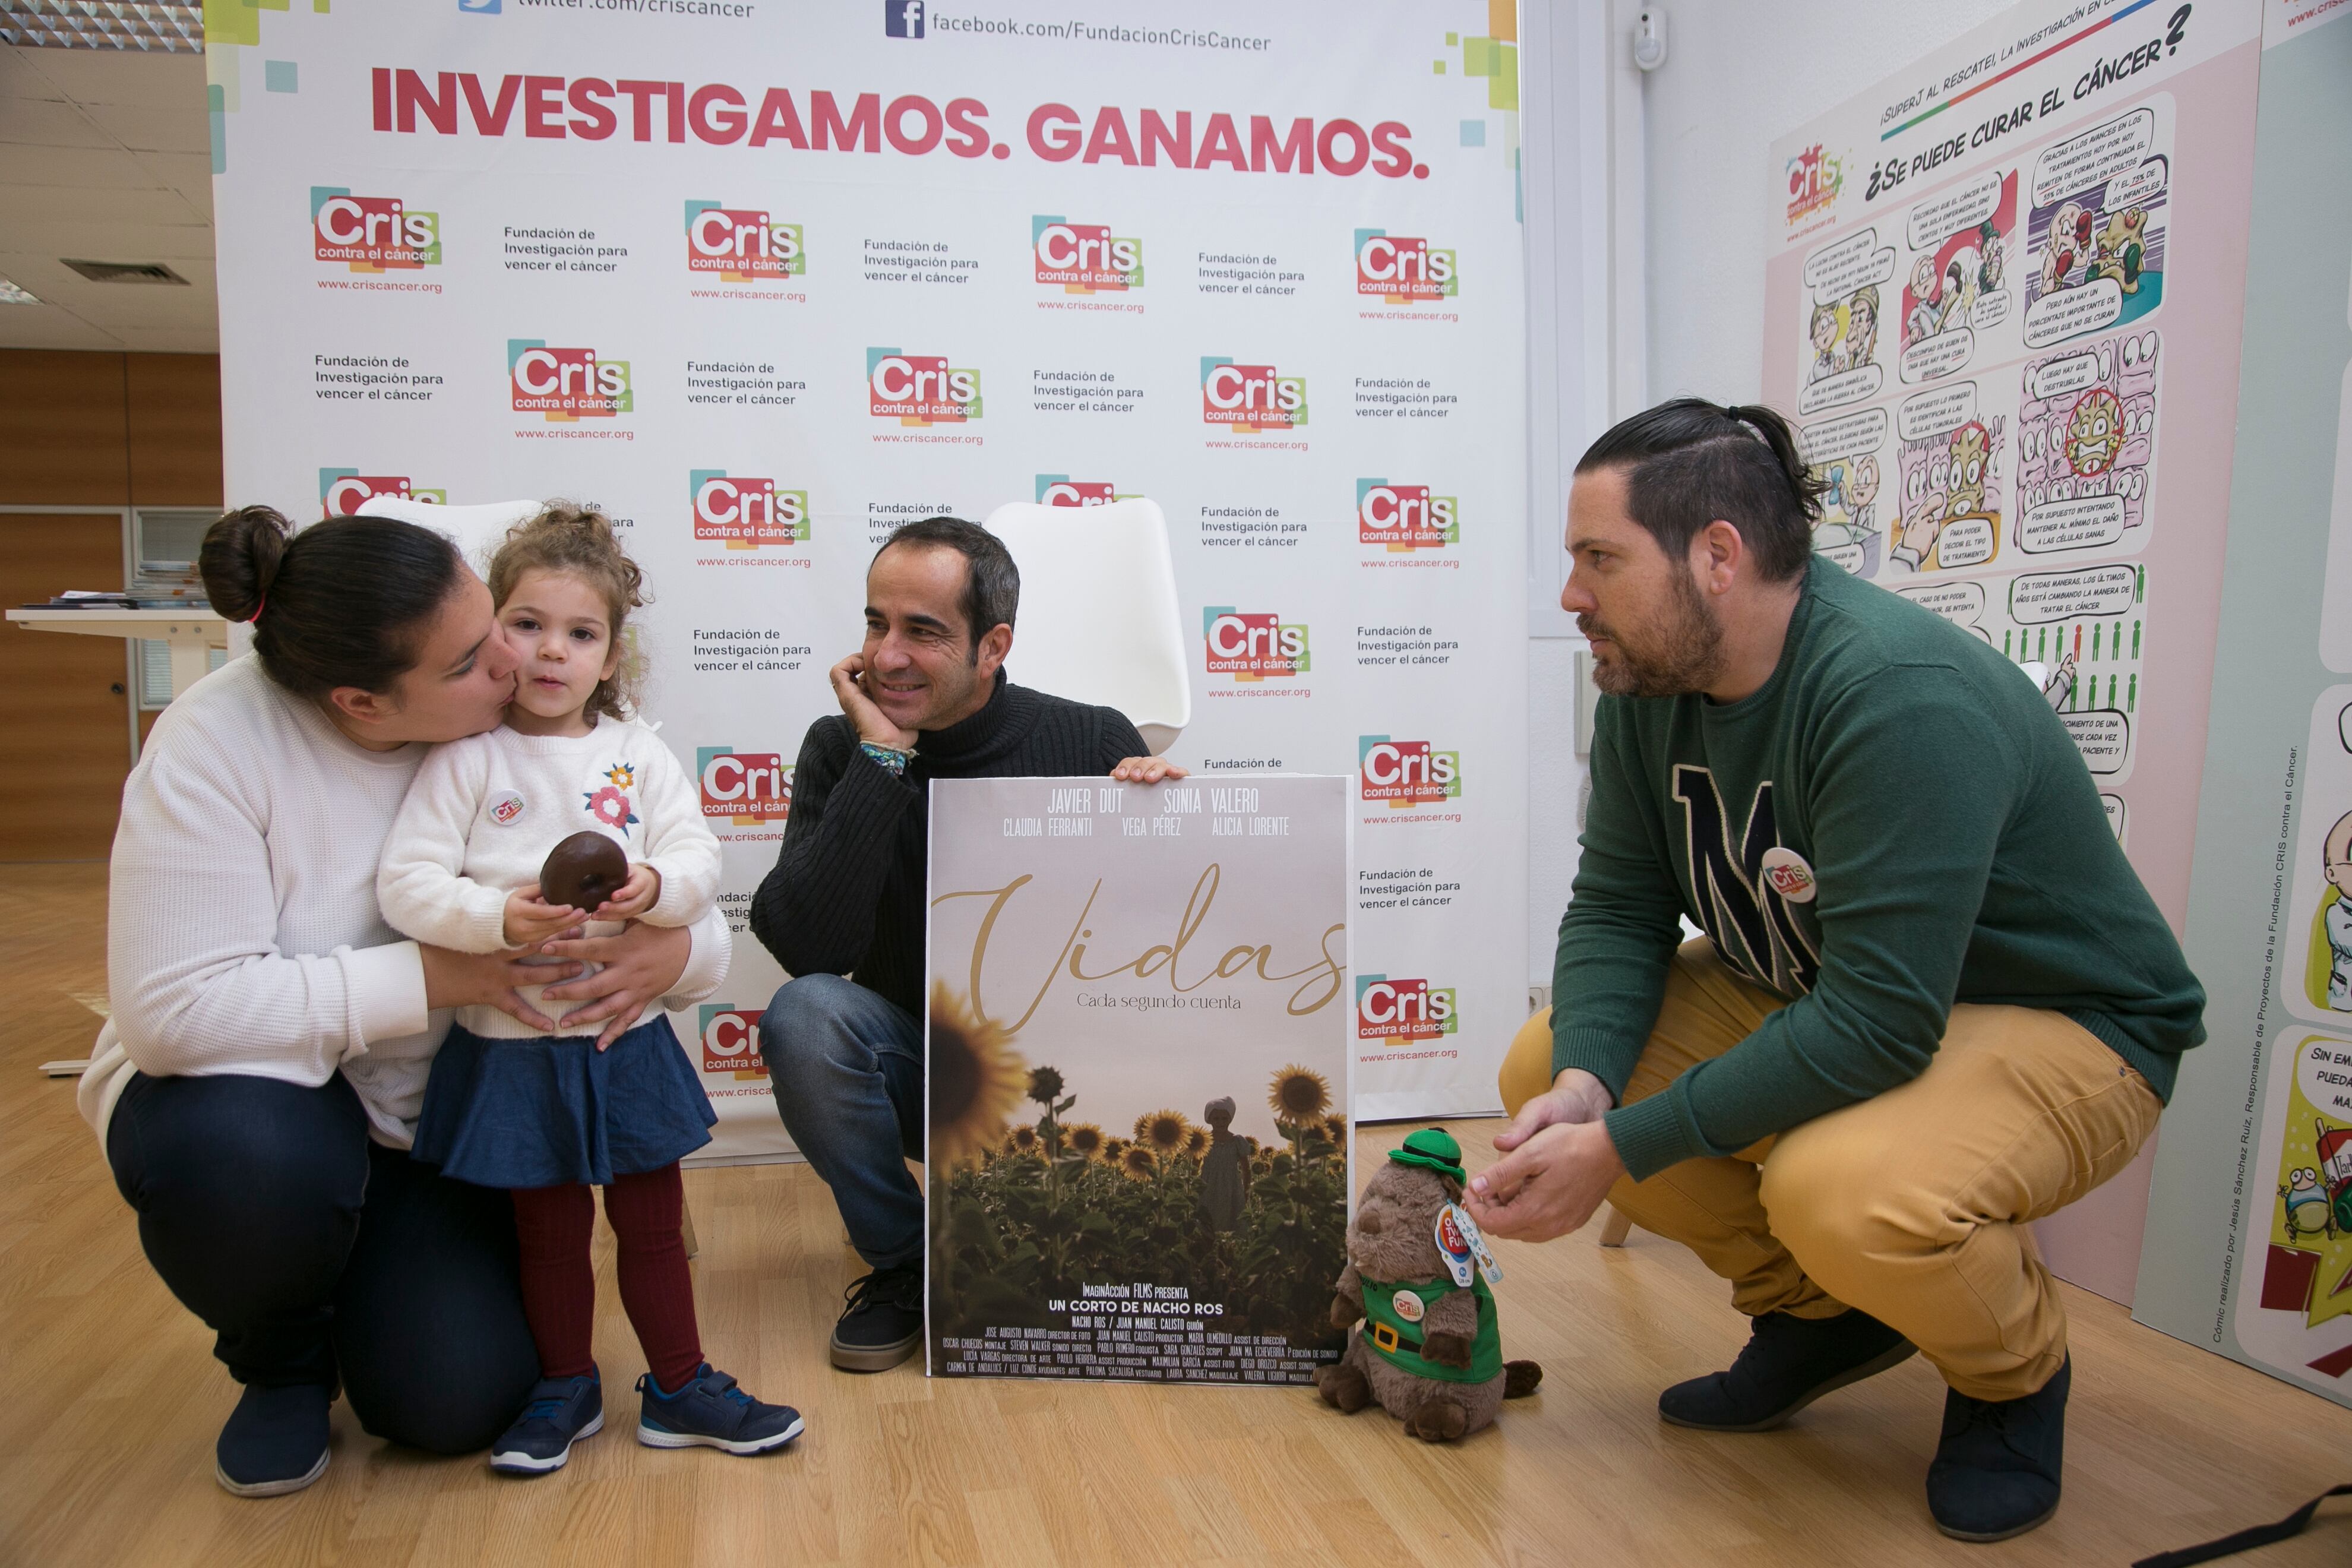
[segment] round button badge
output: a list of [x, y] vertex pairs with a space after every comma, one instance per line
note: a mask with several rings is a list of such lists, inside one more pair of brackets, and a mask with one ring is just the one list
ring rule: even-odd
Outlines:
[[1760, 862], [1762, 877], [1770, 887], [1785, 900], [1793, 903], [1813, 902], [1818, 891], [1818, 884], [1812, 869], [1801, 857], [1787, 847], [1777, 846], [1765, 851]]
[[1419, 1322], [1424, 1315], [1424, 1305], [1418, 1294], [1409, 1289], [1397, 1289], [1392, 1296], [1392, 1306], [1397, 1317], [1408, 1322]]

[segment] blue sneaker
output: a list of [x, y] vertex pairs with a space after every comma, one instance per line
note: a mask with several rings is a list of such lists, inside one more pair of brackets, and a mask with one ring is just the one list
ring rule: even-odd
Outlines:
[[222, 1429], [216, 1443], [216, 1482], [226, 1490], [238, 1497], [259, 1498], [282, 1495], [304, 1489], [322, 1476], [329, 1464], [329, 1411], [335, 1391], [324, 1384], [268, 1387], [247, 1384], [236, 1407]]
[[641, 1445], [668, 1448], [707, 1445], [734, 1455], [751, 1455], [780, 1447], [798, 1436], [804, 1426], [801, 1414], [790, 1406], [762, 1404], [740, 1389], [735, 1377], [717, 1372], [706, 1361], [689, 1382], [674, 1394], [663, 1394], [650, 1374], [641, 1375], [636, 1385], [643, 1394], [638, 1436]]
[[590, 1374], [563, 1378], [543, 1378], [535, 1384], [523, 1410], [492, 1447], [489, 1462], [493, 1470], [509, 1475], [536, 1476], [560, 1469], [567, 1463], [572, 1445], [602, 1430], [603, 1423], [600, 1377], [593, 1370]]

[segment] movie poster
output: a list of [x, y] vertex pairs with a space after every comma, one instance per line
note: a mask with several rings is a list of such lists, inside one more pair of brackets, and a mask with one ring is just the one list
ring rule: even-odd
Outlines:
[[[1328, 1312], [1344, 1260], [1349, 1182], [1347, 1109], [1358, 993], [1383, 977], [1349, 974], [1349, 784], [1343, 776], [1221, 775], [1141, 786], [1095, 778], [938, 781], [931, 786], [928, 1059], [929, 1363], [932, 1374], [1276, 1384], [1304, 1383], [1344, 1344]], [[1439, 993], [1384, 998], [1387, 1014], [1420, 1019], [1451, 1000]]]

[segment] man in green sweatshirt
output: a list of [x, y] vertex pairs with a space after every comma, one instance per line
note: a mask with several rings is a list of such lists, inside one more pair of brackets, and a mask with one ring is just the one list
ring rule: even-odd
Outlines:
[[[1753, 1320], [1750, 1341], [1731, 1369], [1665, 1390], [1660, 1414], [1675, 1424], [1727, 1432], [1768, 1430], [1823, 1394], [1924, 1352], [1950, 1385], [1927, 1497], [1937, 1527], [1963, 1540], [1999, 1540], [2037, 1526], [2056, 1510], [2069, 1371], [2063, 1302], [2023, 1228], [2116, 1174], [2152, 1131], [2184, 1050], [2202, 1041], [2202, 993], [2168, 927], [2124, 856], [2066, 727], [2034, 682], [1978, 637], [1811, 553], [1818, 497], [1786, 422], [1770, 411], [1684, 398], [1623, 421], [1584, 454], [1570, 498], [1570, 580], [1561, 598], [1591, 641], [1601, 689], [1581, 858], [1559, 942], [1552, 1015], [1524, 1031], [1502, 1078], [1514, 1122], [1466, 1197], [1473, 1217], [1494, 1234], [1540, 1241], [1583, 1226], [1605, 1198], [1648, 1229], [1694, 1247]], [[1677, 948], [1684, 916], [1707, 934]]]

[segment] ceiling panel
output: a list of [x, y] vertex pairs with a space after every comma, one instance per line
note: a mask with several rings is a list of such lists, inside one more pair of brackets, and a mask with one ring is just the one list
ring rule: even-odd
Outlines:
[[[118, 147], [122, 144], [72, 103], [33, 98], [11, 97], [0, 100], [0, 143], [79, 147]], [[12, 165], [25, 155], [11, 150], [7, 160]]]
[[51, 187], [107, 189], [175, 188], [173, 182], [142, 163], [142, 155], [112, 146], [101, 148], [45, 147], [36, 155], [26, 155], [20, 149], [0, 156], [0, 184], [43, 184]]
[[11, 224], [0, 242], [54, 258], [69, 258], [122, 262], [156, 261], [170, 263], [178, 271], [180, 260], [200, 258], [209, 261], [215, 256], [211, 226], [193, 220], [184, 225], [78, 220], [52, 220], [26, 229]]
[[[42, 299], [39, 306], [0, 306], [0, 346], [194, 353], [217, 351], [217, 322], [210, 219], [210, 163], [204, 62], [201, 56], [100, 49], [0, 47], [0, 273]], [[189, 287], [94, 284], [62, 268], [60, 258], [162, 263], [189, 279]]]
[[167, 102], [192, 93], [200, 109], [204, 100], [205, 63], [201, 55], [132, 50], [44, 48], [9, 51], [21, 56], [37, 56], [30, 64], [63, 96], [81, 104], [142, 105]]
[[124, 146], [134, 150], [181, 153], [210, 153], [209, 119], [204, 106], [202, 76], [195, 79], [197, 93], [194, 113], [184, 104], [166, 101], [132, 104], [86, 104], [81, 106], [87, 115]]
[[170, 226], [201, 226], [202, 218], [176, 191], [159, 187], [123, 189], [79, 187], [64, 184], [14, 184], [23, 172], [12, 169], [0, 183], [0, 223], [13, 234], [27, 232], [31, 226], [63, 223]]
[[14, 348], [102, 351], [120, 351], [127, 347], [118, 337], [91, 325], [61, 308], [45, 303], [41, 305], [0, 307], [0, 331], [5, 332], [0, 345]]

